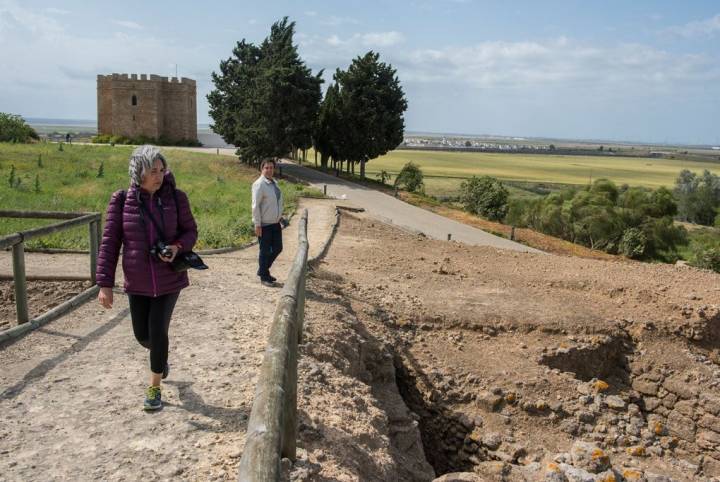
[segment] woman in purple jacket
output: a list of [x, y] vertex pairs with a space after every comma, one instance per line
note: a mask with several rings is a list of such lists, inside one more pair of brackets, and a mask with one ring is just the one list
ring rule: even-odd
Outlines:
[[[189, 285], [187, 271], [177, 272], [172, 270], [171, 263], [178, 253], [191, 251], [197, 239], [197, 229], [186, 193], [175, 189], [175, 182], [159, 149], [153, 146], [145, 145], [134, 149], [129, 161], [130, 186], [129, 190], [114, 192], [107, 210], [107, 216], [98, 258], [96, 278], [100, 290], [98, 298], [101, 305], [108, 309], [112, 307], [116, 267], [121, 245], [123, 249], [122, 265], [125, 280], [124, 289], [128, 296], [134, 334], [139, 343], [150, 350], [150, 384], [146, 392], [144, 410], [156, 410], [162, 408], [160, 381], [168, 376], [168, 329], [173, 310], [181, 290]], [[163, 250], [161, 242], [168, 246]]]

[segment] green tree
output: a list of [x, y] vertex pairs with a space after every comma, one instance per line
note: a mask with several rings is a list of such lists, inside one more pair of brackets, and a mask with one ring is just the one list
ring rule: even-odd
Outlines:
[[371, 51], [353, 60], [347, 71], [337, 70], [333, 77], [339, 88], [339, 99], [338, 106], [343, 123], [343, 138], [339, 156], [353, 164], [360, 163], [360, 177], [365, 177], [365, 163], [395, 148], [402, 142], [404, 133], [404, 113], [407, 108], [407, 101], [393, 66], [379, 61], [379, 54]]
[[270, 157], [278, 158], [297, 148], [304, 149], [312, 145], [312, 134], [321, 96], [320, 86], [322, 72], [312, 76], [311, 71], [300, 58], [293, 40], [295, 24], [286, 17], [272, 25], [270, 34], [259, 47], [242, 40], [233, 50], [233, 56], [220, 63], [220, 73], [213, 72], [212, 77], [215, 88], [208, 96], [213, 130], [221, 135], [226, 142], [236, 145], [241, 159], [250, 164], [259, 164], [262, 159]]
[[39, 139], [38, 135], [34, 129], [26, 123], [24, 119], [20, 116], [2, 112], [0, 112], [0, 142], [10, 142], [27, 143], [33, 140], [37, 140]]
[[326, 169], [330, 157], [337, 159], [340, 151], [340, 147], [343, 137], [342, 130], [343, 126], [339, 104], [339, 88], [337, 84], [333, 83], [329, 87], [320, 106], [317, 120], [313, 137], [314, 148], [321, 154], [321, 166]]
[[407, 162], [403, 167], [395, 179], [394, 185], [397, 187], [402, 187], [411, 192], [415, 192], [423, 188], [423, 173], [419, 166], [411, 162]]
[[494, 178], [487, 176], [479, 177], [473, 176], [472, 178], [461, 183], [460, 190], [460, 201], [469, 212], [480, 215], [492, 220], [502, 220], [506, 215], [508, 208], [508, 192], [504, 187], [501, 182]]
[[674, 194], [677, 200], [677, 214], [680, 219], [691, 222], [706, 225], [712, 225], [720, 207], [720, 177], [706, 170], [699, 176], [688, 170], [682, 170], [676, 180]]

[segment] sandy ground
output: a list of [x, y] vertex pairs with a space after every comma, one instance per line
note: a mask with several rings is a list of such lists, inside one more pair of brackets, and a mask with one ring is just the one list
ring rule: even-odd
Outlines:
[[[203, 257], [211, 270], [191, 273], [191, 286], [182, 292], [170, 327], [170, 375], [163, 389], [164, 410], [151, 414], [141, 411], [148, 374], [148, 353], [134, 341], [125, 296], [117, 294], [113, 310], [105, 311], [95, 301], [0, 350], [0, 413], [0, 480], [233, 480], [243, 447], [245, 432], [270, 321], [280, 289], [260, 286], [256, 274], [257, 246], [237, 252]], [[332, 201], [303, 200], [300, 206], [309, 208], [310, 255], [315, 255], [329, 234], [335, 211]], [[272, 270], [279, 280], [284, 280], [297, 248], [296, 221], [284, 234], [285, 250]], [[87, 269], [74, 256], [51, 260], [55, 267], [67, 259], [67, 269]], [[28, 255], [28, 271], [50, 262], [41, 255]]]

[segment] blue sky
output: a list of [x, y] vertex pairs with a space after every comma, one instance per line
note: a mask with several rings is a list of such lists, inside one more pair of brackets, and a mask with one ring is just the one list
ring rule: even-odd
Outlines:
[[117, 72], [174, 75], [176, 63], [180, 75], [198, 80], [198, 122], [209, 122], [205, 96], [212, 88], [210, 74], [241, 38], [260, 43], [272, 23], [285, 15], [295, 22], [300, 53], [314, 72], [323, 68], [328, 82], [336, 68], [346, 68], [351, 59], [373, 49], [396, 68], [410, 103], [405, 122], [408, 130], [421, 131], [705, 144], [720, 144], [720, 1], [594, 1], [590, 0], [500, 1], [467, 0], [349, 1], [184, 1], [66, 2], [0, 0], [0, 110], [30, 117], [94, 119], [96, 114], [96, 75]]

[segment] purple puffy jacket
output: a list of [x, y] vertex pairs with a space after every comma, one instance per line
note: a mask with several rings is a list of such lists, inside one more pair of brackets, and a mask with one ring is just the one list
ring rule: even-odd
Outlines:
[[188, 197], [184, 192], [177, 190], [178, 209], [176, 209], [174, 196], [175, 182], [173, 175], [168, 171], [164, 177], [162, 185], [153, 196], [133, 184], [127, 192], [123, 210], [120, 192], [113, 193], [108, 206], [106, 220], [97, 262], [96, 279], [97, 285], [101, 287], [113, 287], [115, 283], [115, 273], [121, 245], [123, 246], [123, 271], [125, 279], [124, 288], [127, 293], [155, 297], [179, 291], [189, 285], [187, 272], [174, 272], [169, 263], [164, 262], [151, 255], [149, 242], [153, 244], [159, 239], [158, 231], [145, 211], [144, 215], [145, 221], [141, 220], [138, 193], [147, 208], [161, 226], [169, 244], [180, 243], [182, 252], [191, 251], [197, 239], [197, 227], [191, 212]]

